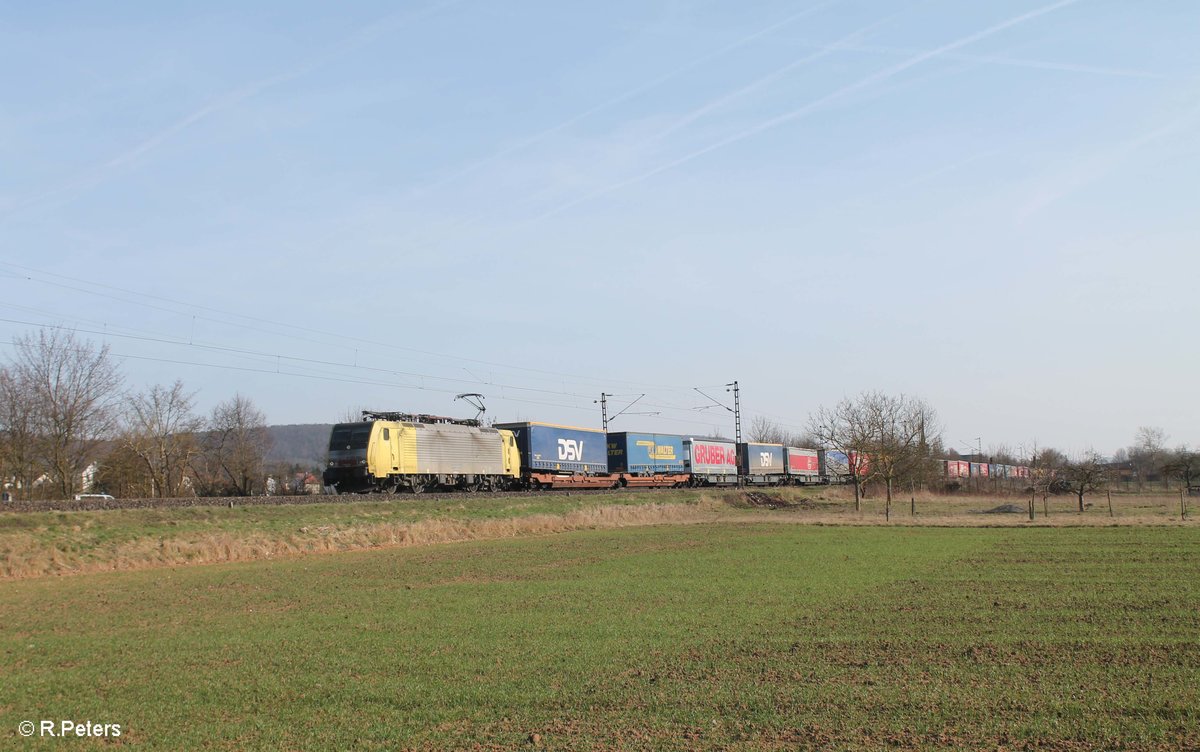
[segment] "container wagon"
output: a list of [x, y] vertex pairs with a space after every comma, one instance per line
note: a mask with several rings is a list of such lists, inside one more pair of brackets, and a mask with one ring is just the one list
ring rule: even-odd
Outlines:
[[821, 482], [820, 462], [817, 450], [793, 447], [785, 447], [786, 471], [789, 484], [802, 485], [816, 484]]
[[698, 486], [730, 486], [738, 484], [738, 469], [736, 445], [730, 441], [690, 437], [682, 440], [685, 470], [690, 476], [690, 484]]
[[745, 483], [751, 485], [780, 485], [787, 482], [783, 444], [743, 443], [737, 445], [740, 472]]
[[594, 429], [530, 422], [496, 424], [494, 428], [512, 432], [520, 455], [520, 478], [529, 488], [612, 488], [619, 485], [620, 478], [609, 474], [607, 444], [604, 432]]
[[618, 477], [621, 486], [632, 487], [677, 486], [687, 485], [689, 479], [685, 471], [683, 438], [679, 436], [650, 433], [616, 432], [607, 434], [608, 472]]
[[949, 460], [942, 461], [945, 469], [944, 474], [945, 478], [949, 480], [956, 480], [969, 477], [970, 473], [969, 469], [970, 463], [965, 461]]

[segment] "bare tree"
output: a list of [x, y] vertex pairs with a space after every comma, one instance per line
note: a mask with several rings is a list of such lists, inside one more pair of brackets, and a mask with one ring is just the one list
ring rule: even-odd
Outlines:
[[[1167, 435], [1162, 428], [1149, 426], [1138, 427], [1135, 437], [1135, 444], [1128, 450], [1129, 458], [1137, 471], [1138, 485], [1140, 489], [1151, 476], [1161, 473], [1165, 459]], [[1164, 484], [1166, 479], [1164, 472]]]
[[1096, 492], [1103, 489], [1109, 480], [1110, 468], [1101, 455], [1094, 450], [1089, 450], [1079, 457], [1068, 462], [1062, 467], [1061, 476], [1078, 499], [1078, 512], [1084, 512], [1084, 498], [1086, 494]]
[[884, 480], [887, 502], [890, 506], [895, 482], [903, 476], [923, 476], [932, 459], [930, 451], [931, 440], [939, 431], [935, 410], [922, 400], [905, 395], [893, 396], [874, 392], [864, 394], [859, 398], [867, 414], [869, 434], [867, 450], [873, 473]]
[[990, 462], [1011, 465], [1019, 465], [1020, 462], [1016, 454], [1011, 447], [1004, 443], [989, 445], [987, 454]]
[[363, 420], [363, 413], [369, 409], [360, 405], [353, 407], [347, 407], [338, 417], [337, 423], [355, 423]]
[[[1055, 484], [1063, 482], [1060, 476], [1062, 468], [1067, 464], [1067, 458], [1059, 451], [1052, 448], [1039, 448], [1035, 440], [1029, 452], [1029, 457], [1025, 461], [1030, 470], [1029, 482], [1035, 494], [1040, 494], [1045, 505], [1049, 495], [1054, 489]], [[1049, 507], [1043, 507], [1047, 512]]]
[[238, 394], [233, 398], [217, 405], [213, 410], [205, 440], [206, 468], [220, 479], [218, 483], [227, 487], [228, 491], [234, 495], [247, 496], [252, 494], [256, 484], [262, 475], [264, 458], [270, 447], [270, 437], [267, 431], [265, 415], [248, 398]]
[[122, 444], [139, 460], [142, 470], [148, 476], [151, 496], [172, 498], [179, 495], [189, 461], [199, 450], [196, 433], [203, 428], [204, 420], [192, 413], [192, 402], [194, 395], [186, 392], [181, 381], [176, 380], [170, 388], [156, 385], [142, 393], [128, 396], [126, 406], [126, 429], [122, 437]]
[[1164, 470], [1167, 474], [1180, 480], [1189, 492], [1200, 478], [1200, 452], [1192, 451], [1188, 446], [1184, 445], [1176, 449], [1172, 456], [1164, 466]]
[[843, 453], [847, 459], [847, 472], [854, 489], [856, 512], [861, 509], [862, 486], [866, 475], [867, 452], [870, 440], [869, 412], [860, 401], [845, 398], [832, 408], [822, 407], [810, 417], [808, 431], [821, 449]]
[[35, 334], [16, 338], [16, 360], [12, 367], [12, 376], [21, 386], [21, 392], [30, 402], [39, 464], [59, 494], [70, 497], [81, 485], [83, 471], [94, 457], [99, 442], [112, 436], [116, 426], [117, 408], [122, 378], [111, 358], [107, 346], [95, 347], [76, 338], [73, 332], [60, 329], [44, 329]]
[[0, 486], [11, 482], [15, 488], [28, 494], [34, 482], [41, 474], [39, 467], [39, 435], [35, 421], [34, 400], [28, 383], [8, 368], [0, 368]]
[[116, 442], [104, 456], [94, 477], [94, 489], [123, 498], [142, 498], [154, 495], [152, 483], [146, 472], [143, 460], [122, 442]]
[[779, 423], [765, 416], [757, 415], [751, 421], [748, 436], [751, 442], [778, 444], [790, 444], [790, 435]]

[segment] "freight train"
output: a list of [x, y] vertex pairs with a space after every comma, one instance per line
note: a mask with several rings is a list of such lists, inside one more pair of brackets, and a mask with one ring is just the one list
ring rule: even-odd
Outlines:
[[337, 424], [332, 427], [324, 485], [339, 493], [379, 491], [416, 493], [439, 490], [480, 491], [555, 488], [605, 488], [764, 485], [795, 485], [837, 482], [846, 472], [847, 458], [839, 453], [753, 442], [739, 443], [721, 439], [634, 432], [612, 432], [535, 422], [501, 423], [486, 427], [478, 421], [426, 415], [365, 411], [361, 422]]
[[[478, 421], [402, 413], [365, 411], [361, 422], [336, 424], [332, 427], [324, 485], [339, 493], [373, 492], [482, 491], [564, 488], [587, 488], [810, 485], [847, 482], [850, 475], [850, 460], [845, 453], [754, 442], [737, 443], [723, 439], [636, 432], [615, 432], [534, 422], [501, 423], [486, 427]], [[976, 478], [1029, 478], [1028, 467], [941, 460], [941, 472], [948, 484]], [[869, 474], [869, 457], [856, 458], [857, 473]]]
[[973, 462], [958, 460], [940, 460], [942, 476], [949, 483], [965, 481], [971, 479], [998, 481], [1013, 480], [1026, 480], [1031, 478], [1031, 469], [1027, 466], [992, 463]]

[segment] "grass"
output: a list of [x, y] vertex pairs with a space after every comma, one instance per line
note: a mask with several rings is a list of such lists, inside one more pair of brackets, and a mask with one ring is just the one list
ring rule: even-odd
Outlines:
[[0, 582], [0, 739], [31, 748], [54, 748], [61, 740], [21, 742], [14, 731], [20, 719], [65, 718], [122, 724], [122, 740], [161, 749], [531, 748], [531, 734], [549, 749], [820, 749], [835, 748], [1176, 749], [1200, 747], [1200, 529], [1193, 527], [1017, 528], [857, 527], [722, 523], [631, 528], [233, 564]]
[[[59, 512], [0, 513], [0, 579], [276, 558], [296, 555], [563, 532], [568, 530], [685, 521], [764, 520], [819, 524], [885, 524], [884, 502], [877, 496], [866, 499], [856, 512], [849, 489], [820, 487], [801, 489], [761, 489], [756, 497], [723, 490], [660, 490], [612, 494], [560, 493], [526, 496], [477, 496], [466, 498], [382, 497], [306, 505], [165, 508]], [[920, 496], [915, 499], [915, 517], [907, 497], [898, 497], [891, 510], [891, 525], [982, 526], [1029, 526], [1025, 498], [1014, 496]], [[1162, 496], [1114, 496], [1114, 516], [1109, 516], [1104, 497], [1097, 497], [1102, 506], [1078, 515], [1073, 498], [1059, 497], [1037, 502], [1035, 525], [1179, 524], [1178, 497]]]

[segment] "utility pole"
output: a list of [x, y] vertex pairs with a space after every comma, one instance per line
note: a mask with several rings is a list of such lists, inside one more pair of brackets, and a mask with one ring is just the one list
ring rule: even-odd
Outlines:
[[[740, 393], [739, 384], [736, 380], [725, 385], [727, 392], [732, 392], [734, 397], [734, 407], [732, 408], [712, 397], [698, 388], [693, 388], [693, 390], [705, 397], [716, 406], [733, 413], [735, 420], [735, 439], [736, 443], [742, 443], [742, 425], [740, 409]], [[711, 406], [706, 405], [696, 409], [704, 409]]]
[[[742, 451], [742, 433], [740, 407], [740, 394], [738, 381], [736, 380], [726, 385], [727, 391], [732, 391], [734, 398], [735, 436], [735, 448], [740, 460], [740, 454]], [[743, 474], [739, 466], [737, 477], [737, 485], [739, 489], [743, 486]]]
[[612, 395], [605, 393], [601, 393], [600, 399], [595, 401], [599, 403], [601, 407], [602, 417], [602, 426], [605, 433], [607, 434], [608, 425], [607, 408], [607, 397]]
[[736, 443], [742, 443], [742, 435], [740, 405], [740, 398], [739, 385], [737, 380], [725, 386], [733, 388], [726, 391], [733, 391], [734, 401], [735, 433], [736, 439]]

